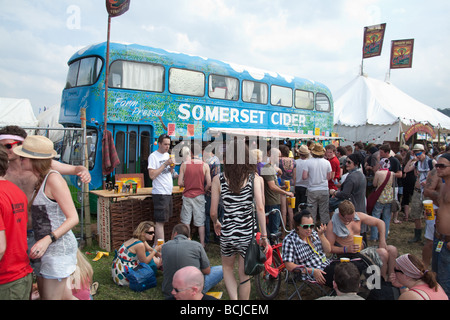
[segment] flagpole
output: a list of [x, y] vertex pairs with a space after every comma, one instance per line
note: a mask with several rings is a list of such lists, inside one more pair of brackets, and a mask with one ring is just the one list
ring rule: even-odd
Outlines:
[[104, 131], [108, 130], [107, 129], [107, 114], [108, 108], [107, 104], [108, 100], [109, 72], [109, 61], [110, 41], [110, 36], [111, 20], [111, 16], [112, 15], [108, 14], [108, 18], [107, 37], [106, 60], [105, 73], [105, 92], [104, 113]]

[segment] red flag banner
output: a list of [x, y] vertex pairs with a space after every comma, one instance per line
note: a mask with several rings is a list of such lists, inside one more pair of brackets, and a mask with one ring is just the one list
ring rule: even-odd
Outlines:
[[116, 17], [121, 15], [127, 11], [128, 11], [130, 3], [130, 0], [106, 0], [106, 7], [108, 14], [112, 17]]
[[413, 52], [414, 44], [414, 39], [408, 39], [404, 40], [396, 40], [392, 41], [391, 50], [391, 54], [390, 67], [391, 69], [408, 68], [412, 67]]
[[383, 43], [386, 26], [386, 22], [378, 25], [370, 26], [364, 28], [364, 36], [363, 55], [363, 59], [378, 56], [382, 55], [381, 54]]

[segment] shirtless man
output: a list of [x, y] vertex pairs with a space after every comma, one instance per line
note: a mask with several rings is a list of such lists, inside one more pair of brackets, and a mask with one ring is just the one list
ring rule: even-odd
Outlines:
[[[438, 177], [436, 168], [433, 168], [428, 174], [427, 176], [423, 194], [426, 198], [430, 199], [434, 198], [433, 202], [433, 206], [435, 211], [435, 218], [438, 213], [438, 208], [440, 208], [436, 205], [437, 199], [438, 194], [439, 196], [439, 191], [442, 185], [442, 179]], [[422, 250], [422, 260], [426, 268], [428, 268], [431, 262], [433, 245], [435, 228], [435, 223], [436, 219], [431, 220], [425, 220], [426, 225], [425, 229], [425, 233], [424, 237], [426, 242]]]
[[450, 297], [450, 153], [444, 153], [439, 157], [438, 162], [435, 166], [437, 170], [437, 176], [442, 179], [443, 183], [438, 194], [431, 197], [439, 207], [439, 213], [436, 218], [436, 230], [434, 240], [432, 263], [432, 268], [437, 274], [437, 280], [449, 297]]
[[353, 243], [353, 235], [360, 235], [361, 227], [362, 223], [369, 226], [377, 227], [379, 234], [379, 246], [376, 251], [382, 263], [381, 274], [386, 281], [389, 276], [394, 270], [395, 260], [398, 255], [397, 249], [391, 245], [387, 245], [385, 234], [385, 224], [383, 220], [373, 217], [361, 212], [355, 212], [355, 208], [351, 201], [345, 200], [338, 206], [339, 213], [333, 215], [332, 220], [327, 224], [326, 236], [331, 246], [331, 253], [340, 254], [356, 253], [363, 250], [360, 246]]

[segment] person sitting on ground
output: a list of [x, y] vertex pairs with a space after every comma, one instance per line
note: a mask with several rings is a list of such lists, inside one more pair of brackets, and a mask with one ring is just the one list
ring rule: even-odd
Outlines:
[[357, 294], [360, 286], [360, 273], [357, 267], [352, 263], [345, 262], [341, 262], [336, 266], [334, 270], [334, 274], [333, 287], [336, 292], [337, 296], [327, 296], [321, 297], [315, 300], [366, 300]]
[[177, 300], [219, 300], [214, 297], [203, 293], [204, 283], [204, 277], [201, 271], [197, 268], [193, 266], [186, 266], [176, 271], [173, 277], [172, 284], [173, 289], [172, 292], [173, 298]]
[[326, 271], [331, 261], [327, 259], [326, 254], [331, 252], [331, 248], [330, 244], [325, 236], [326, 225], [322, 224], [316, 232], [313, 218], [310, 212], [305, 209], [294, 216], [294, 223], [295, 229], [284, 238], [282, 248], [282, 255], [287, 271], [292, 272], [300, 266], [302, 273], [302, 280], [312, 276], [319, 284], [326, 284], [331, 287], [332, 283], [332, 275]]
[[391, 274], [390, 278], [393, 285], [400, 288], [401, 287], [405, 287], [409, 289], [401, 293], [399, 300], [449, 300], [449, 299], [442, 287], [438, 283], [436, 280], [436, 273], [430, 270], [426, 270], [422, 262], [416, 257], [410, 254], [404, 254], [396, 259], [394, 273]]
[[[355, 212], [355, 208], [351, 201], [345, 200], [338, 206], [339, 213], [333, 215], [332, 219], [327, 226], [326, 236], [331, 246], [331, 252], [339, 255], [344, 253], [348, 258], [349, 254], [354, 254], [361, 251], [372, 259], [381, 269], [381, 274], [386, 280], [393, 271], [395, 259], [398, 255], [396, 247], [387, 244], [385, 234], [385, 225], [383, 221], [361, 212]], [[362, 249], [360, 246], [353, 243], [353, 236], [360, 235], [362, 224], [377, 227], [379, 234], [379, 248], [371, 247], [364, 249], [364, 243]]]
[[205, 277], [203, 292], [206, 293], [213, 287], [223, 279], [223, 273], [222, 266], [210, 266], [210, 262], [203, 246], [197, 241], [190, 240], [190, 228], [186, 224], [180, 223], [173, 228], [172, 239], [162, 246], [163, 274], [162, 290], [164, 295], [169, 300], [172, 296], [172, 282], [174, 273], [185, 266], [193, 266], [199, 269]]
[[150, 265], [156, 274], [158, 268], [162, 266], [160, 251], [161, 253], [161, 245], [157, 245], [153, 248], [146, 242], [153, 241], [155, 232], [155, 224], [151, 221], [143, 221], [138, 226], [133, 233], [133, 237], [124, 242], [116, 253], [116, 256], [113, 261], [111, 270], [113, 279], [115, 283], [121, 286], [129, 286], [129, 282], [124, 274], [125, 270], [125, 266], [132, 269], [141, 263], [145, 263]]

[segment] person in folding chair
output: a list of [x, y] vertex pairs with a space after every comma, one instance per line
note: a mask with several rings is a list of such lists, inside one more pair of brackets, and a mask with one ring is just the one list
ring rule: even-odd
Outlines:
[[[331, 221], [327, 225], [326, 235], [331, 247], [331, 253], [336, 254], [338, 258], [343, 256], [351, 258], [361, 257], [359, 253], [370, 258], [375, 264], [379, 266], [381, 275], [387, 282], [389, 275], [393, 272], [398, 252], [396, 247], [391, 245], [387, 245], [385, 234], [385, 224], [383, 220], [373, 217], [361, 212], [356, 212], [353, 203], [349, 200], [345, 200], [338, 206], [339, 213], [334, 214]], [[359, 236], [361, 231], [361, 224], [376, 227], [379, 231], [379, 241], [378, 246], [365, 247], [363, 242], [361, 245], [354, 244], [354, 236]]]
[[[295, 229], [284, 238], [282, 248], [282, 256], [287, 270], [293, 275], [292, 279], [294, 282], [299, 278], [308, 282], [315, 282], [321, 285], [326, 285], [332, 289], [333, 275], [328, 270], [331, 261], [327, 259], [326, 254], [331, 252], [331, 245], [325, 236], [326, 226], [323, 224], [315, 230], [315, 226], [313, 218], [310, 212], [305, 209], [294, 216], [294, 223]], [[301, 299], [297, 286], [295, 286], [298, 295]], [[320, 290], [325, 294], [326, 290]]]

